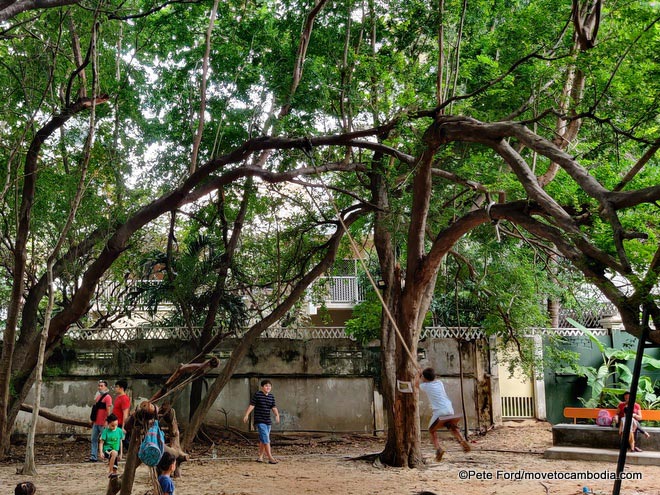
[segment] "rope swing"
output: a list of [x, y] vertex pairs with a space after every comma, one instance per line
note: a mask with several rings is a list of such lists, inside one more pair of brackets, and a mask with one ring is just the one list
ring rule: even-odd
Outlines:
[[[393, 316], [388, 308], [380, 291], [377, 285], [368, 269], [365, 261], [359, 250], [358, 246], [353, 237], [350, 233], [332, 196], [321, 174], [317, 172], [317, 175], [324, 190], [341, 226], [349, 241], [354, 254], [359, 261], [362, 268], [374, 290], [380, 302], [382, 308], [393, 327], [398, 338], [407, 355], [417, 368], [417, 358], [411, 351], [404, 339]], [[413, 393], [413, 387], [411, 381], [402, 381], [397, 379], [397, 388], [401, 393]], [[302, 150], [311, 161], [312, 167], [318, 171], [313, 155], [311, 142], [308, 141], [308, 147]], [[306, 187], [306, 191], [317, 209], [322, 213], [322, 210], [313, 196]]]

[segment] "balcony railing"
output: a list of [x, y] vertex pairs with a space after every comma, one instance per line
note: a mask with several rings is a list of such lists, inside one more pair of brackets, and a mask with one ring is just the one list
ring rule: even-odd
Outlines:
[[[320, 277], [314, 285], [321, 288], [321, 293], [326, 304], [335, 304], [354, 305], [364, 300], [364, 291], [360, 285], [357, 276], [334, 276], [330, 277]], [[108, 284], [100, 288], [98, 296], [98, 304], [103, 305], [109, 301], [127, 297], [132, 292], [134, 292], [136, 287], [155, 286], [163, 282], [159, 280], [129, 280], [121, 285], [116, 283]], [[146, 295], [140, 294], [134, 299], [134, 304], [137, 309], [142, 309], [146, 307]], [[165, 306], [170, 306], [167, 302], [160, 303]]]
[[337, 276], [333, 277], [320, 277], [317, 284], [324, 288], [325, 294], [325, 302], [331, 304], [349, 304], [354, 305], [364, 300], [364, 291], [360, 285], [357, 277], [353, 276]]

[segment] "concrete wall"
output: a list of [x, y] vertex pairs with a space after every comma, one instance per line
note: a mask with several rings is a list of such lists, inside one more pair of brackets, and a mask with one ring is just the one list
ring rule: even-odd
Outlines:
[[[420, 342], [418, 350], [421, 365], [433, 367], [442, 380], [446, 391], [453, 404], [455, 413], [460, 414], [465, 410], [469, 429], [476, 429], [486, 428], [493, 424], [493, 400], [499, 401], [499, 397], [493, 397], [493, 390], [499, 389], [492, 386], [489, 348], [485, 340], [463, 341], [447, 338], [433, 338]], [[431, 415], [431, 411], [426, 401], [426, 396], [422, 393], [420, 397], [420, 420], [423, 427], [427, 425]]]
[[[378, 388], [380, 360], [378, 347], [364, 347], [348, 339], [315, 339], [311, 340], [259, 339], [250, 351], [216, 401], [206, 420], [209, 425], [222, 426], [227, 422], [231, 426], [246, 430], [242, 418], [251, 396], [258, 388], [261, 379], [268, 378], [273, 382], [273, 389], [282, 421], [274, 430], [295, 431], [362, 432], [370, 433], [385, 428], [381, 396]], [[77, 341], [74, 347], [65, 348], [50, 359], [48, 366], [51, 370], [58, 369], [58, 375], [47, 379], [43, 389], [42, 406], [62, 416], [84, 420], [88, 418], [98, 379], [107, 379], [111, 386], [119, 377], [129, 380], [129, 394], [135, 404], [141, 397], [148, 397], [158, 390], [179, 363], [188, 362], [195, 353], [190, 343], [167, 340], [136, 341], [127, 342]], [[459, 346], [455, 339], [428, 339], [420, 343], [419, 350], [422, 364], [436, 368], [458, 413], [463, 410], [463, 401], [471, 430], [491, 425], [491, 407], [488, 348], [481, 342], [464, 342]], [[180, 424], [186, 425], [189, 412], [189, 389], [185, 388], [172, 398]], [[86, 433], [84, 430], [41, 419], [37, 428], [40, 433]], [[235, 341], [229, 340], [222, 343], [213, 353], [221, 359], [220, 369], [229, 357]], [[424, 394], [420, 394], [422, 426], [428, 423], [430, 413]], [[17, 432], [26, 433], [29, 416], [20, 412], [16, 427]], [[213, 378], [215, 371], [205, 378], [207, 382]], [[461, 364], [463, 379], [461, 392]]]

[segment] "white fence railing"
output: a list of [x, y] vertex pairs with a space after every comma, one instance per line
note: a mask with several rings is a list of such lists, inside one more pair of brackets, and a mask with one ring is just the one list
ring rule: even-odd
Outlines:
[[[72, 328], [67, 333], [67, 337], [73, 340], [86, 341], [119, 341], [123, 342], [134, 340], [181, 340], [186, 341], [199, 338], [203, 327], [165, 327], [155, 326], [153, 327], [129, 327], [95, 328], [86, 329]], [[322, 339], [333, 339], [352, 338], [346, 335], [343, 327], [285, 327], [273, 326], [264, 331], [259, 337], [264, 338], [290, 339], [299, 340]], [[243, 330], [234, 336], [240, 338], [246, 330]], [[211, 334], [215, 334], [219, 330], [215, 328]]]
[[[189, 328], [185, 327], [144, 326], [146, 327], [78, 328], [71, 328], [67, 333], [67, 337], [73, 340], [86, 341], [123, 341], [140, 340], [181, 340], [185, 341], [200, 338], [202, 327]], [[261, 333], [260, 338], [268, 338], [302, 340], [319, 339], [352, 339], [342, 326], [322, 327], [289, 327], [273, 326]], [[420, 339], [435, 338], [456, 338], [470, 341], [482, 339], [487, 337], [483, 329], [476, 327], [425, 327], [421, 333]], [[566, 336], [579, 336], [583, 334], [574, 328], [566, 329], [533, 329], [528, 335], [539, 335], [556, 334]], [[591, 328], [591, 332], [597, 335], [607, 335], [608, 330]], [[235, 336], [240, 338], [247, 329], [243, 329]], [[212, 333], [216, 333], [219, 329], [215, 328]]]
[[534, 397], [518, 396], [501, 396], [502, 414], [503, 419], [515, 419], [534, 418], [535, 414]]
[[430, 338], [460, 338], [466, 340], [473, 340], [485, 338], [485, 333], [482, 328], [476, 327], [442, 327], [432, 326], [423, 328], [420, 337], [421, 339]]

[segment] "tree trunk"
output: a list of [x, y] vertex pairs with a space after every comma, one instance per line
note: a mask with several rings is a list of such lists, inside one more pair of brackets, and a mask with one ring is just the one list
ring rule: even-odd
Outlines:
[[[393, 322], [384, 310], [381, 317], [381, 383], [384, 405], [387, 417], [387, 442], [380, 456], [381, 462], [387, 465], [402, 467], [418, 467], [422, 462], [418, 413], [418, 393], [402, 393], [397, 390], [397, 379], [409, 382], [416, 373], [416, 360], [412, 362], [404, 348], [395, 328], [395, 323], [404, 335], [410, 322], [406, 323], [403, 309], [401, 270], [396, 264], [393, 234], [388, 230], [389, 216], [389, 202], [384, 177], [378, 173], [371, 176], [371, 184], [373, 200], [378, 209], [375, 215], [374, 230], [374, 244], [378, 254], [381, 271], [381, 277], [384, 282], [383, 301], [387, 306]], [[416, 349], [416, 339], [408, 338], [406, 344], [411, 349]], [[408, 344], [415, 340], [413, 348]], [[412, 324], [418, 319], [416, 315]]]
[[[38, 131], [31, 143], [25, 158], [23, 185], [16, 237], [13, 253], [13, 275], [11, 297], [8, 305], [0, 365], [0, 458], [4, 457], [9, 449], [9, 440], [14, 424], [15, 417], [18, 412], [20, 401], [11, 404], [9, 391], [11, 385], [17, 386], [12, 375], [17, 371], [14, 367], [14, 353], [16, 345], [16, 333], [22, 302], [24, 298], [24, 283], [31, 215], [35, 197], [38, 162], [42, 146], [51, 135], [60, 128], [73, 116], [87, 109], [92, 108], [92, 123], [94, 119], [94, 111], [96, 104], [108, 101], [106, 96], [94, 98], [79, 98], [75, 103], [68, 103], [61, 113], [55, 116]], [[64, 236], [70, 225], [69, 221], [75, 213], [78, 206], [74, 200], [70, 214], [53, 257], [49, 262], [50, 276], [52, 285], [52, 269]], [[43, 363], [45, 351], [41, 351], [41, 344], [36, 344], [36, 356], [34, 366], [40, 355]], [[93, 134], [91, 126], [86, 147]], [[79, 199], [80, 187], [75, 197]], [[47, 328], [43, 333], [48, 337]], [[82, 177], [87, 167], [83, 167]], [[26, 396], [28, 391], [23, 391]], [[31, 374], [34, 375], [34, 367]]]
[[[43, 408], [39, 408], [39, 416], [52, 421], [68, 425], [88, 428], [92, 427], [89, 421], [85, 421], [75, 420], [70, 418], [57, 415], [48, 409]], [[32, 413], [34, 410], [33, 406], [29, 404], [21, 404], [20, 410], [25, 412]]]
[[[134, 421], [130, 438], [128, 451], [126, 455], [126, 462], [124, 467], [124, 471], [121, 477], [121, 495], [131, 495], [135, 477], [135, 471], [139, 465], [138, 452], [142, 437], [145, 433], [145, 429]], [[109, 483], [107, 493], [113, 494], [117, 491], [111, 491], [111, 486], [114, 490], [111, 479]]]
[[201, 377], [193, 382], [191, 385], [189, 407], [189, 421], [192, 417], [199, 406], [201, 402], [203, 393], [203, 387], [206, 381], [205, 377]]
[[33, 476], [37, 474], [34, 455], [35, 439], [41, 400], [41, 395], [43, 380], [44, 357], [48, 334], [48, 330], [54, 302], [53, 271], [52, 257], [48, 263], [47, 270], [48, 278], [49, 294], [45, 317], [44, 326], [39, 341], [39, 347], [37, 365], [35, 371], [35, 397], [31, 421], [28, 433], [24, 464], [21, 470], [21, 474]]
[[547, 306], [548, 316], [550, 320], [550, 328], [559, 328], [559, 322], [560, 310], [561, 306], [559, 300], [555, 298], [549, 298], [547, 301]]
[[[393, 466], [413, 468], [420, 467], [423, 462], [421, 451], [421, 439], [418, 406], [418, 393], [415, 389], [413, 393], [404, 393], [397, 390], [396, 385], [396, 380], [412, 381], [417, 369], [415, 364], [411, 362], [406, 353], [401, 347], [400, 342], [395, 342], [397, 348], [400, 349], [396, 356], [396, 364], [393, 368], [388, 362], [388, 370], [383, 370], [389, 383], [391, 405], [388, 409], [388, 435], [386, 445], [380, 457], [382, 463]], [[393, 331], [391, 339], [398, 340]]]

